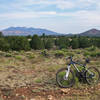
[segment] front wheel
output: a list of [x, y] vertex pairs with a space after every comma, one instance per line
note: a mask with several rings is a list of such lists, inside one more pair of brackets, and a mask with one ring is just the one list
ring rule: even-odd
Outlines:
[[56, 74], [56, 80], [58, 85], [63, 88], [67, 88], [73, 86], [75, 82], [75, 79], [74, 74], [72, 70], [71, 69], [67, 78], [66, 79], [66, 74], [68, 71], [68, 69], [66, 68], [62, 68], [58, 70]]
[[89, 67], [86, 72], [86, 80], [89, 85], [94, 85], [98, 83], [100, 79], [100, 73], [98, 69], [94, 67]]

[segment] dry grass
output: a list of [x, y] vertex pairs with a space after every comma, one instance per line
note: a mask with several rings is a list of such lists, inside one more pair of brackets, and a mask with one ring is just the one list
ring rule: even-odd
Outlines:
[[[0, 78], [0, 85], [3, 86], [5, 85], [6, 86], [8, 85], [9, 87], [12, 86], [16, 87], [25, 86], [28, 84], [39, 84], [44, 85], [43, 89], [46, 90], [51, 90], [51, 89], [55, 90], [60, 88], [56, 85], [56, 81], [55, 76], [58, 69], [66, 66], [66, 61], [64, 57], [60, 58], [55, 57], [55, 53], [52, 49], [51, 51], [47, 51], [50, 56], [48, 57], [44, 57], [46, 56], [41, 55], [41, 51], [35, 51], [23, 52], [25, 51], [17, 52], [13, 51], [8, 53], [0, 51], [0, 73], [1, 71]], [[63, 54], [67, 54], [67, 56], [71, 55], [71, 52], [75, 61], [79, 60], [83, 61], [85, 57], [84, 54], [87, 50], [79, 49], [75, 50], [63, 50], [61, 51], [65, 53]], [[93, 66], [98, 67], [99, 70], [100, 68], [100, 58], [90, 57], [91, 61], [91, 63], [87, 65], [89, 66]], [[82, 89], [86, 86], [77, 82], [75, 87], [72, 88], [78, 88]], [[61, 100], [73, 100], [73, 97], [72, 99], [70, 98], [66, 99], [66, 97]], [[83, 99], [77, 99], [75, 96], [76, 100], [85, 100]], [[6, 74], [5, 78], [4, 79], [3, 75]], [[90, 100], [90, 98], [87, 98], [87, 100]]]

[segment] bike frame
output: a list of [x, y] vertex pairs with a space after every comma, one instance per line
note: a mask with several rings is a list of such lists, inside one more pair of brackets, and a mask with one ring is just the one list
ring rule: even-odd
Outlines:
[[70, 63], [67, 65], [69, 66], [73, 65], [75, 69], [79, 72], [80, 72], [76, 65], [76, 64], [81, 66], [82, 67], [86, 68], [86, 64], [81, 64], [72, 60], [72, 56], [70, 59]]
[[70, 62], [67, 67], [69, 69], [67, 70], [66, 71], [66, 75], [65, 75], [67, 79], [70, 71], [71, 65], [75, 67], [74, 68], [78, 71], [76, 72], [80, 72], [76, 65], [76, 64], [81, 66], [82, 67], [87, 70], [86, 68], [86, 64], [81, 64], [77, 62], [72, 61], [72, 57], [70, 58]]

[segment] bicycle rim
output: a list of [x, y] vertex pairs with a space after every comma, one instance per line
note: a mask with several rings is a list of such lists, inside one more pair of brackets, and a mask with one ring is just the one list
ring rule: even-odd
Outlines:
[[86, 73], [86, 80], [88, 84], [93, 85], [97, 84], [99, 82], [100, 78], [100, 73], [98, 69], [94, 67], [89, 67]]
[[64, 88], [71, 87], [74, 83], [74, 75], [72, 71], [70, 70], [69, 74], [67, 79], [64, 78], [66, 74], [67, 68], [63, 68], [59, 70], [58, 71], [56, 75], [56, 80], [59, 86]]

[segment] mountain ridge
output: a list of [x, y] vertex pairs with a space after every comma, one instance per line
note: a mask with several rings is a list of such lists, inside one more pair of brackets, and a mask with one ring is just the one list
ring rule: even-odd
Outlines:
[[61, 33], [58, 33], [50, 30], [39, 28], [35, 28], [29, 27], [31, 28], [23, 27], [9, 27], [9, 28], [2, 30], [2, 31], [5, 36], [10, 35], [14, 35], [23, 36], [32, 35], [36, 34], [41, 35], [44, 33], [47, 35], [61, 35]]
[[68, 36], [75, 36], [73, 35], [83, 36], [96, 37], [100, 37], [100, 30], [93, 28], [84, 32], [77, 34], [73, 34], [71, 33], [67, 34], [59, 33], [46, 29], [38, 28], [28, 27], [30, 28], [24, 27], [11, 27], [7, 28], [3, 30], [2, 31], [4, 36], [13, 36], [11, 35], [16, 36], [16, 35], [21, 36], [25, 36], [37, 34], [38, 35], [42, 35], [44, 33], [47, 35], [56, 35], [59, 36], [57, 35]]
[[89, 30], [81, 33], [78, 35], [83, 36], [100, 36], [100, 30], [93, 28]]

